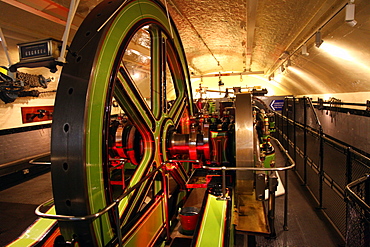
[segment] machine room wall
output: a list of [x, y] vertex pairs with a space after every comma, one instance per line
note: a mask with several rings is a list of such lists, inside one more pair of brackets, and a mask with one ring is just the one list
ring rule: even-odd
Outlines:
[[[369, 39], [370, 21], [368, 13], [370, 13], [370, 5], [368, 1], [358, 0], [356, 4], [356, 17], [357, 25], [351, 26], [344, 21], [344, 11], [342, 11], [321, 28], [322, 22], [316, 25], [321, 30], [323, 42], [318, 49], [315, 45], [315, 35], [308, 40], [306, 35], [300, 34], [292, 46], [284, 48], [290, 55], [290, 61], [277, 59], [277, 62], [282, 64], [284, 68], [278, 66], [273, 72], [265, 68], [265, 74], [226, 76], [219, 78], [216, 73], [214, 77], [192, 78], [192, 86], [194, 98], [199, 97], [199, 83], [204, 88], [208, 88], [207, 94], [202, 97], [225, 97], [224, 93], [215, 92], [211, 93], [210, 90], [223, 91], [227, 88], [240, 87], [252, 87], [256, 86], [268, 89], [268, 95], [288, 95], [317, 97], [326, 98], [329, 94], [346, 102], [354, 102], [365, 103], [370, 94], [370, 58]], [[0, 23], [7, 41], [12, 63], [18, 62], [17, 44], [52, 37], [60, 40], [64, 30], [64, 26], [47, 19], [39, 17], [27, 12], [0, 2], [0, 6], [3, 11]], [[33, 97], [17, 98], [14, 103], [6, 104], [0, 100], [0, 129], [14, 128], [24, 126], [21, 121], [20, 108], [26, 106], [53, 106], [55, 93], [49, 94], [42, 94], [37, 98]], [[47, 89], [36, 89], [40, 91], [50, 91], [57, 88], [58, 75], [48, 73], [44, 70], [41, 74], [45, 77], [55, 77], [54, 81], [50, 83]], [[7, 66], [8, 62], [4, 51], [0, 48], [0, 66]], [[307, 41], [308, 56], [301, 53], [300, 45]], [[71, 30], [70, 41], [78, 25], [79, 21]], [[273, 38], [269, 46], [279, 46]], [[198, 46], [196, 42], [189, 43], [194, 48]], [[259, 59], [255, 55], [251, 55], [252, 61]], [[315, 33], [318, 29], [311, 28], [309, 32]], [[180, 35], [185, 34], [184, 29], [179, 29]], [[235, 52], [231, 52], [234, 58], [238, 56]], [[224, 85], [219, 87], [220, 78]], [[182, 23], [176, 23], [180, 28]], [[190, 66], [191, 59], [187, 58]], [[40, 26], [44, 27], [42, 32]], [[180, 18], [174, 20], [178, 22]], [[38, 72], [28, 72], [36, 74]], [[350, 97], [352, 93], [354, 97]]]
[[[232, 87], [240, 87], [243, 89], [242, 92], [246, 92], [246, 89], [255, 87], [260, 88], [266, 88], [268, 92], [267, 96], [278, 95], [291, 95], [290, 90], [282, 85], [273, 80], [269, 80], [266, 76], [262, 75], [242, 75], [241, 77], [239, 73], [235, 73], [235, 76], [223, 76], [219, 77], [216, 73], [214, 77], [194, 78], [191, 79], [193, 95], [194, 98], [199, 98], [200, 94], [199, 92], [200, 86], [206, 94], [202, 97], [213, 98], [221, 98], [225, 96], [225, 91], [227, 87], [230, 94], [233, 92]], [[225, 85], [219, 86], [219, 81], [220, 81]], [[211, 91], [222, 91], [220, 92], [213, 92]]]
[[59, 80], [59, 76], [60, 72], [54, 73], [50, 73], [48, 69], [20, 69], [20, 71], [32, 74], [42, 75], [46, 78], [50, 78], [51, 80], [46, 89], [38, 87], [32, 89], [37, 90], [41, 93], [38, 97], [19, 97], [13, 102], [7, 104], [0, 100], [0, 129], [7, 129], [34, 125], [38, 125], [46, 123], [50, 123], [52, 121], [46, 121], [23, 124], [22, 119], [21, 107], [35, 107], [52, 106], [54, 105], [55, 93], [54, 91], [57, 89], [57, 85]]

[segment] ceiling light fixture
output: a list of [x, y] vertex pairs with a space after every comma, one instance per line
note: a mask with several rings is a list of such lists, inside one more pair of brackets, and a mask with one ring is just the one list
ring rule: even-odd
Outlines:
[[[318, 30], [311, 33], [309, 37], [305, 40], [294, 50], [289, 53], [285, 51], [279, 56], [279, 60], [286, 60], [286, 58], [290, 59], [291, 56], [295, 54], [301, 49], [301, 54], [305, 56], [309, 56], [308, 49], [306, 44], [311, 39], [315, 38], [315, 45], [318, 49], [322, 44], [323, 42], [321, 34], [321, 29], [325, 27], [332, 19], [344, 10], [345, 10], [345, 19], [346, 23], [353, 27], [357, 24], [355, 17], [355, 3], [354, 5], [355, 0], [347, 0], [347, 3], [343, 3], [332, 15], [328, 17], [318, 29]], [[282, 62], [276, 61], [274, 65], [267, 71], [267, 74], [270, 74], [269, 79], [271, 79], [271, 72], [277, 72]], [[288, 68], [287, 64], [285, 68]]]
[[346, 5], [345, 12], [345, 19], [346, 23], [352, 27], [354, 27], [357, 23], [357, 21], [355, 19], [355, 7], [354, 0], [352, 0]]
[[219, 80], [218, 85], [219, 87], [224, 86], [224, 84], [221, 79], [221, 74], [219, 71]]
[[291, 66], [291, 60], [289, 57], [286, 64], [286, 68], [287, 68]]
[[218, 86], [224, 86], [224, 84], [221, 79], [219, 79]]
[[307, 50], [307, 46], [305, 43], [302, 47], [302, 52], [301, 50], [302, 55], [307, 56], [309, 56], [309, 54]]
[[316, 32], [315, 39], [315, 45], [318, 49], [324, 41], [323, 41], [321, 37], [321, 33], [320, 30]]
[[283, 64], [280, 66], [280, 71], [282, 74], [285, 70], [285, 68]]

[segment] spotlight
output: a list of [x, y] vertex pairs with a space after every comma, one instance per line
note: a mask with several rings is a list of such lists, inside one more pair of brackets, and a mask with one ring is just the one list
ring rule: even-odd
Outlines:
[[301, 51], [302, 55], [307, 56], [310, 54], [307, 52], [307, 46], [305, 43], [302, 47], [302, 53]]
[[291, 65], [291, 61], [292, 60], [288, 59], [286, 64], [286, 68], [290, 67]]
[[239, 93], [241, 93], [241, 87], [233, 87], [234, 94]]
[[351, 20], [353, 21], [348, 21], [346, 22], [349, 26], [354, 27], [357, 23], [357, 21], [355, 20]]
[[219, 87], [224, 86], [224, 84], [221, 79], [221, 74], [219, 71], [219, 80], [218, 85]]
[[285, 70], [285, 69], [284, 65], [281, 65], [280, 67], [280, 71], [282, 74]]
[[224, 86], [224, 84], [221, 79], [220, 79], [218, 83], [218, 86]]
[[354, 2], [351, 2], [347, 4], [345, 10], [345, 19], [346, 23], [352, 27], [356, 25], [357, 23], [357, 21], [355, 19], [355, 4], [352, 3]]
[[321, 38], [321, 33], [319, 30], [316, 34], [315, 42], [315, 46], [318, 48], [320, 47], [323, 42], [323, 40]]

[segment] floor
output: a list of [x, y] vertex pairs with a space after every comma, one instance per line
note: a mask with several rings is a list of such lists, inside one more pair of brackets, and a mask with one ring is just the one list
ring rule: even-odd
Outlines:
[[[255, 237], [255, 246], [308, 246], [317, 247], [344, 246], [342, 239], [329, 226], [327, 221], [320, 211], [315, 208], [315, 204], [306, 188], [302, 186], [300, 181], [292, 170], [289, 174], [289, 178], [288, 231], [284, 231], [283, 226], [284, 221], [283, 217], [284, 195], [277, 197], [276, 204], [276, 216], [275, 227], [277, 236], [276, 239], [269, 239], [261, 236]], [[0, 246], [6, 245], [22, 233], [36, 218], [34, 211], [37, 206], [46, 201], [52, 197], [51, 182], [50, 172], [48, 172], [25, 182], [0, 191]], [[237, 247], [247, 246], [246, 241], [243, 236], [237, 236], [236, 243]], [[277, 165], [285, 163], [280, 152], [277, 152]], [[284, 183], [284, 174], [280, 172], [280, 176]]]
[[3, 246], [9, 243], [16, 238], [30, 225], [36, 220], [36, 216], [34, 212], [37, 206], [38, 206], [52, 197], [51, 180], [51, 174], [49, 172], [22, 183], [0, 191], [0, 246]]
[[[317, 247], [344, 246], [344, 242], [334, 229], [331, 226], [326, 218], [319, 209], [316, 208], [317, 204], [313, 199], [311, 195], [305, 186], [302, 186], [302, 183], [294, 171], [289, 171], [288, 176], [288, 222], [287, 220], [288, 231], [283, 230], [284, 222], [284, 195], [276, 197], [276, 215], [275, 226], [277, 238], [275, 239], [269, 239], [262, 237], [256, 237], [256, 246], [282, 246]], [[283, 166], [285, 161], [285, 160], [280, 151], [276, 151], [276, 162], [277, 166]], [[285, 188], [285, 176], [283, 172], [279, 172], [280, 177]]]
[[276, 239], [269, 239], [262, 237], [256, 237], [257, 246], [308, 246], [317, 247], [344, 246], [344, 243], [336, 232], [331, 228], [330, 224], [320, 210], [315, 208], [315, 204], [308, 192], [301, 184], [299, 180], [292, 171], [289, 179], [289, 183], [288, 224], [288, 231], [283, 230], [284, 222], [283, 208], [284, 204], [284, 196], [278, 197], [276, 201], [276, 219], [275, 223], [276, 235]]

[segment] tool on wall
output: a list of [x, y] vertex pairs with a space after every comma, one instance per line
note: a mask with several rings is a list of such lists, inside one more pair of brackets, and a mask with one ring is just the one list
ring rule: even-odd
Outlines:
[[29, 90], [32, 88], [40, 87], [47, 88], [47, 84], [52, 80], [50, 78], [46, 79], [41, 75], [36, 75], [20, 72], [10, 73], [7, 68], [2, 66], [0, 72], [0, 98], [3, 102], [8, 103], [14, 102], [16, 98], [21, 97], [38, 97], [40, 93], [38, 90]]

